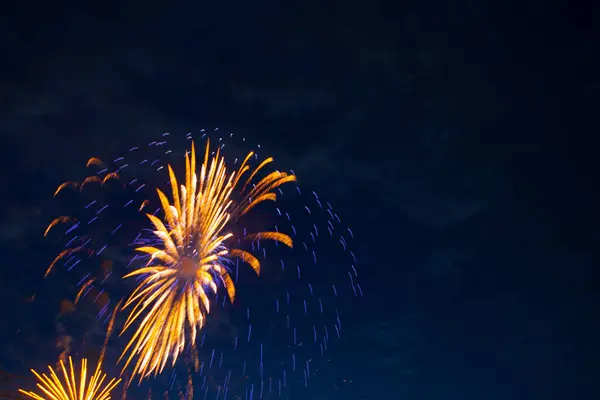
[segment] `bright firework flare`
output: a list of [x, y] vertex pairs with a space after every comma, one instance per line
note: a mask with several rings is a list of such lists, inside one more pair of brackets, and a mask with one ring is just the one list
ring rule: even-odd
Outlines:
[[31, 370], [39, 381], [37, 386], [43, 393], [41, 395], [31, 391], [26, 391], [19, 388], [19, 392], [31, 398], [38, 400], [109, 400], [111, 391], [120, 383], [121, 379], [111, 379], [105, 386], [106, 374], [101, 371], [101, 363], [98, 364], [94, 373], [87, 382], [87, 359], [82, 359], [82, 364], [80, 373], [79, 382], [77, 382], [75, 369], [71, 357], [69, 357], [69, 367], [65, 366], [64, 362], [60, 359], [60, 369], [62, 372], [62, 380], [54, 370], [49, 366], [49, 377], [46, 373], [39, 374], [35, 370]]
[[[129, 297], [122, 308], [132, 307], [124, 326], [122, 333], [146, 311], [145, 315], [124, 350], [121, 359], [131, 349], [124, 368], [138, 355], [133, 373], [143, 377], [161, 372], [171, 357], [173, 365], [185, 347], [186, 337], [194, 347], [198, 330], [204, 325], [205, 317], [211, 310], [207, 292], [217, 293], [216, 279], [223, 284], [231, 301], [235, 299], [235, 288], [224, 260], [235, 256], [248, 263], [256, 273], [260, 274], [260, 261], [250, 253], [240, 249], [230, 249], [225, 244], [233, 237], [233, 233], [224, 233], [229, 220], [235, 220], [248, 212], [261, 202], [277, 200], [274, 190], [284, 183], [295, 181], [295, 176], [279, 171], [271, 172], [255, 184], [251, 184], [255, 175], [274, 159], [268, 158], [252, 171], [247, 163], [254, 153], [249, 153], [238, 169], [228, 173], [218, 149], [214, 157], [209, 157], [209, 142], [206, 147], [204, 161], [200, 168], [200, 176], [196, 176], [196, 155], [193, 142], [191, 152], [185, 156], [185, 184], [179, 186], [172, 168], [168, 166], [171, 185], [172, 205], [163, 192], [156, 189], [164, 214], [165, 222], [150, 214], [146, 214], [155, 228], [154, 234], [159, 241], [158, 247], [144, 246], [136, 249], [151, 256], [147, 264], [124, 277], [143, 275], [143, 280]], [[279, 232], [260, 232], [247, 235], [246, 240], [274, 240], [292, 247], [291, 237]], [[235, 202], [233, 194], [240, 185], [240, 196]]]
[[[254, 255], [241, 249], [227, 247], [234, 239], [253, 240], [274, 240], [292, 248], [292, 240], [288, 235], [278, 232], [261, 232], [249, 234], [237, 239], [224, 231], [230, 221], [235, 221], [263, 202], [276, 200], [275, 190], [285, 183], [297, 181], [295, 175], [277, 171], [271, 172], [256, 182], [256, 175], [273, 160], [270, 156], [253, 169], [247, 163], [255, 153], [249, 152], [238, 168], [229, 172], [218, 148], [214, 156], [209, 157], [211, 143], [207, 142], [204, 159], [198, 176], [196, 172], [196, 155], [193, 141], [191, 151], [185, 155], [185, 184], [179, 186], [172, 168], [168, 166], [171, 188], [172, 204], [161, 190], [156, 191], [164, 214], [164, 221], [151, 214], [147, 215], [154, 227], [155, 246], [139, 246], [136, 250], [149, 256], [148, 263], [123, 277], [141, 276], [141, 281], [120, 310], [130, 309], [121, 334], [141, 319], [118, 361], [125, 358], [124, 371], [137, 356], [131, 377], [138, 375], [141, 379], [161, 372], [169, 360], [174, 364], [188, 342], [194, 348], [197, 334], [204, 324], [206, 316], [210, 311], [209, 294], [217, 293], [217, 282], [223, 283], [231, 302], [235, 300], [235, 287], [226, 264], [233, 258], [238, 258], [250, 265], [256, 273], [260, 274], [260, 262]], [[85, 179], [81, 185], [71, 181], [60, 185], [55, 195], [67, 186], [82, 186], [92, 180], [103, 184], [109, 179], [119, 179], [117, 173], [108, 173], [104, 179], [94, 177]], [[76, 252], [90, 251], [82, 246], [63, 250], [48, 268], [47, 275], [59, 260]], [[69, 222], [69, 217], [59, 217], [50, 224], [46, 232], [59, 223]], [[101, 162], [94, 158], [88, 164]]]

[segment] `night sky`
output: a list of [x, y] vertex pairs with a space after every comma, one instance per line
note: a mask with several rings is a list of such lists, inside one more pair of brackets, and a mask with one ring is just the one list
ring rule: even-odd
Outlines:
[[[90, 155], [118, 150], [162, 132], [185, 132], [217, 127], [246, 135], [296, 172], [304, 184], [332, 202], [358, 238], [356, 249], [365, 295], [351, 319], [346, 320], [344, 335], [333, 356], [333, 365], [319, 377], [317, 395], [297, 399], [404, 399], [408, 400], [595, 399], [600, 395], [600, 282], [598, 245], [600, 234], [597, 146], [600, 74], [598, 13], [589, 7], [546, 2], [437, 1], [375, 2], [300, 2], [296, 6], [248, 2], [185, 2], [156, 8], [150, 3], [86, 6], [79, 2], [63, 7], [54, 2], [20, 2], [18, 6], [3, 6], [0, 16], [0, 115], [2, 198], [0, 202], [1, 295], [2, 302], [0, 370], [28, 377], [28, 368], [56, 362], [54, 321], [61, 297], [41, 278], [55, 251], [41, 236], [53, 213], [52, 193], [57, 184], [69, 178]], [[29, 302], [33, 292], [57, 302]]]

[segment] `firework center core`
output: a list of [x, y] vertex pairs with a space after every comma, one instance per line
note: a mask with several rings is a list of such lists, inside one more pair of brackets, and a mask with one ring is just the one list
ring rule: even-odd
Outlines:
[[194, 258], [188, 257], [183, 257], [181, 263], [181, 274], [183, 278], [192, 280], [195, 279], [196, 275], [197, 266], [197, 262]]

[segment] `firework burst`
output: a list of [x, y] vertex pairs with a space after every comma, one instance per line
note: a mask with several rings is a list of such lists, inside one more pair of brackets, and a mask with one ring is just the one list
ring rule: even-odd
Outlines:
[[[43, 394], [38, 394], [34, 392], [19, 389], [19, 392], [31, 398], [39, 400], [111, 400], [110, 392], [120, 383], [121, 379], [112, 379], [105, 384], [106, 374], [102, 372], [100, 361], [98, 364], [95, 371], [88, 381], [87, 370], [87, 359], [82, 359], [79, 381], [76, 378], [76, 371], [71, 357], [69, 357], [69, 364], [67, 368], [62, 360], [59, 361], [60, 371], [55, 372], [53, 368], [49, 366], [49, 375], [44, 373], [40, 374], [32, 369], [31, 371], [40, 382], [36, 385]], [[62, 379], [58, 376], [62, 371]]]
[[[269, 174], [254, 184], [249, 186], [258, 171], [273, 160], [269, 157], [252, 172], [247, 163], [254, 153], [248, 154], [238, 169], [228, 173], [218, 149], [215, 157], [209, 157], [209, 143], [206, 147], [204, 160], [197, 177], [195, 148], [192, 142], [191, 153], [185, 155], [185, 184], [179, 187], [172, 166], [168, 166], [171, 185], [172, 205], [164, 193], [157, 189], [165, 221], [151, 214], [147, 214], [155, 229], [153, 233], [159, 241], [157, 246], [140, 246], [135, 250], [149, 255], [150, 259], [145, 266], [127, 274], [125, 278], [141, 275], [143, 279], [125, 303], [122, 310], [132, 306], [122, 332], [144, 315], [122, 355], [131, 349], [124, 368], [137, 356], [134, 373], [143, 377], [161, 372], [169, 359], [174, 363], [185, 347], [186, 340], [195, 348], [197, 332], [203, 327], [206, 315], [210, 310], [210, 302], [206, 290], [217, 293], [216, 279], [221, 280], [232, 303], [235, 297], [235, 287], [227, 266], [232, 257], [240, 258], [249, 264], [256, 273], [260, 274], [260, 261], [249, 252], [236, 248], [229, 248], [228, 243], [234, 242], [233, 234], [224, 232], [231, 219], [238, 219], [263, 201], [276, 201], [274, 190], [285, 183], [295, 181], [295, 176], [276, 171]], [[292, 247], [292, 238], [280, 232], [260, 232], [246, 235], [245, 240], [271, 239]], [[234, 202], [232, 194], [238, 187], [240, 193]]]
[[[211, 391], [217, 398], [229, 394], [241, 396], [279, 397], [296, 385], [305, 386], [320, 367], [319, 359], [327, 359], [326, 353], [341, 331], [340, 313], [350, 297], [362, 295], [355, 268], [356, 260], [351, 249], [352, 231], [344, 227], [332, 206], [314, 193], [301, 191], [294, 173], [269, 169], [274, 159], [259, 157], [260, 148], [248, 153], [220, 137], [212, 141], [218, 145], [211, 149], [206, 132], [200, 138], [206, 139], [204, 156], [198, 164], [191, 134], [186, 136], [187, 145], [173, 145], [168, 135], [106, 162], [92, 157], [86, 167], [97, 170], [87, 177], [60, 185], [55, 194], [65, 202], [70, 214], [54, 219], [45, 234], [63, 224], [66, 243], [46, 272], [67, 270], [78, 275], [75, 305], [88, 298], [100, 306], [96, 318], [108, 324], [106, 346], [114, 325], [127, 340], [119, 351], [124, 370], [130, 371], [128, 380], [160, 374], [168, 365], [172, 372], [167, 385], [174, 386], [177, 373], [185, 375], [183, 370], [173, 364], [182, 357], [194, 366], [194, 379], [205, 396]], [[75, 189], [72, 194], [64, 193], [67, 188]]]

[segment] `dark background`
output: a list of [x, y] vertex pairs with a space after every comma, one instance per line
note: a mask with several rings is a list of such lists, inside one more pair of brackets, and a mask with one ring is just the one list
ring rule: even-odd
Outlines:
[[336, 371], [322, 378], [323, 399], [594, 399], [600, 394], [599, 300], [598, 245], [600, 238], [597, 146], [600, 79], [598, 12], [582, 2], [516, 2], [419, 0], [403, 2], [282, 2], [275, 4], [256, 2], [184, 2], [156, 7], [149, 3], [118, 5], [100, 1], [93, 5], [21, 1], [18, 6], [3, 6], [0, 21], [1, 244], [2, 370], [24, 375], [30, 364], [56, 359], [54, 320], [58, 305], [48, 305], [49, 315], [32, 313], [28, 297], [42, 286], [41, 277], [50, 256], [40, 235], [51, 216], [51, 192], [90, 155], [119, 148], [163, 131], [182, 132], [217, 126], [244, 134], [265, 147], [335, 205], [360, 239], [358, 250], [365, 289], [364, 312], [349, 327], [335, 359]]

